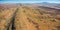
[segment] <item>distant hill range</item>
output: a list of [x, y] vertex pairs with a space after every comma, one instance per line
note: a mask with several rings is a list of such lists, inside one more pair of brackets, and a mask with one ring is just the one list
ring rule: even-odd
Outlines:
[[38, 3], [39, 5], [45, 8], [46, 7], [47, 8], [51, 8], [60, 10], [60, 4], [58, 3], [54, 3], [44, 2], [42, 3]]
[[60, 4], [59, 3], [55, 3], [43, 2], [44, 3], [39, 3], [41, 4], [51, 6], [56, 6], [60, 7]]

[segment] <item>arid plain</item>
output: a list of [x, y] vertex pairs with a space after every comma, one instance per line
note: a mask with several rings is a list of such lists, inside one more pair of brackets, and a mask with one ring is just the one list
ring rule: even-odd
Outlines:
[[60, 7], [59, 6], [55, 6], [51, 5], [53, 6], [41, 4], [37, 3], [33, 4], [34, 3], [30, 4], [27, 4], [29, 3], [25, 4], [24, 3], [22, 4], [18, 4], [20, 3], [16, 4], [0, 4], [0, 30], [60, 30]]

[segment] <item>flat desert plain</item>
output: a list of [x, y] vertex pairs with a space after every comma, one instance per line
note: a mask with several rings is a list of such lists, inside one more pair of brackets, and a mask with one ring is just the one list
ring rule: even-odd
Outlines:
[[[36, 4], [21, 4], [17, 3], [19, 4], [0, 4], [0, 30], [60, 30], [60, 10], [59, 6], [52, 6], [48, 5], [47, 7], [47, 5], [39, 4], [40, 3]], [[42, 5], [43, 5], [43, 6], [42, 7]]]

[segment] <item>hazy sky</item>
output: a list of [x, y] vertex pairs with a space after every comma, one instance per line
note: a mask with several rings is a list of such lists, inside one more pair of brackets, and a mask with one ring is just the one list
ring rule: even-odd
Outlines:
[[0, 3], [35, 3], [46, 2], [58, 3], [60, 3], [60, 0], [0, 0]]

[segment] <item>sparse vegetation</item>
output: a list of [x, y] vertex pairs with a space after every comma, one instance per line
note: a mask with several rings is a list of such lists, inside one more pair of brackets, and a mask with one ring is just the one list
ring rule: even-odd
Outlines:
[[[31, 5], [33, 5], [33, 4], [28, 6], [24, 4], [18, 4], [17, 6], [13, 6], [13, 8], [11, 4], [11, 8], [8, 4], [5, 8], [5, 6], [1, 7], [3, 6], [0, 6], [0, 30], [60, 30], [60, 15], [59, 17], [60, 14], [56, 14], [56, 13], [60, 13], [60, 12], [56, 12], [59, 10], [52, 8], [46, 7], [42, 6], [44, 7], [40, 6], [36, 6], [36, 7]], [[9, 7], [8, 8], [8, 6], [9, 6]], [[4, 7], [4, 8], [3, 9], [3, 7]], [[58, 16], [57, 17], [57, 15], [58, 15]], [[57, 27], [57, 25], [58, 25], [58, 26]]]

